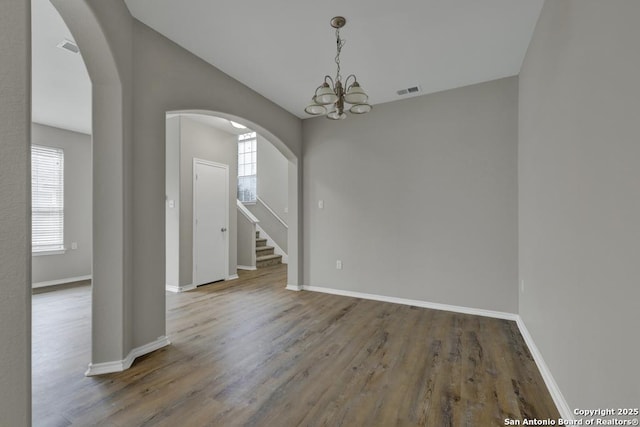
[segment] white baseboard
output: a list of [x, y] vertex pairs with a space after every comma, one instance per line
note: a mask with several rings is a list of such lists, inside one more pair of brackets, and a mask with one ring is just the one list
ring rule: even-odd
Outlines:
[[108, 362], [104, 362], [95, 364], [90, 363], [88, 369], [85, 373], [85, 376], [91, 376], [124, 371], [130, 367], [136, 358], [152, 352], [170, 344], [168, 337], [162, 336], [157, 339], [157, 340], [139, 347], [132, 349], [126, 357], [122, 360]]
[[572, 411], [561, 392], [551, 373], [533, 339], [526, 327], [521, 317], [518, 315], [516, 321], [521, 334], [525, 342], [529, 349], [550, 393], [557, 408], [562, 419], [574, 420], [575, 418]]
[[560, 390], [533, 339], [520, 316], [516, 314], [496, 311], [422, 301], [364, 293], [313, 286], [306, 286], [299, 287], [295, 285], [287, 285], [287, 289], [292, 290], [305, 290], [358, 298], [394, 303], [454, 312], [495, 318], [513, 321], [515, 321], [525, 342], [529, 349], [559, 412], [561, 417], [568, 420], [574, 420], [575, 418], [570, 408]]
[[[567, 420], [574, 420], [575, 418], [572, 411], [559, 388], [532, 337], [520, 316], [513, 313], [507, 313], [500, 311], [486, 310], [478, 308], [474, 308], [416, 300], [379, 295], [328, 288], [317, 286], [305, 286], [301, 287], [302, 290], [358, 298], [408, 305], [439, 310], [452, 311], [456, 313], [473, 314], [478, 316], [482, 316], [515, 321], [526, 344], [541, 374], [561, 417]], [[301, 289], [295, 285], [287, 285], [287, 289], [294, 291]]]
[[292, 284], [287, 284], [286, 288], [287, 290], [296, 291], [300, 291], [304, 289], [301, 286]]
[[192, 284], [188, 284], [190, 285], [176, 286], [170, 285], [166, 285], [166, 290], [170, 292], [177, 293], [186, 292], [192, 290], [196, 288], [196, 286]]
[[342, 290], [323, 287], [311, 286], [303, 285], [302, 290], [312, 291], [345, 296], [393, 303], [453, 312], [476, 315], [495, 318], [516, 321], [518, 317], [516, 314], [489, 310], [444, 304], [425, 301], [385, 296], [381, 295]]
[[87, 275], [83, 276], [80, 276], [67, 278], [48, 281], [38, 282], [32, 284], [32, 288], [39, 288], [44, 287], [64, 284], [82, 281], [88, 280], [92, 280], [92, 275]]
[[239, 278], [238, 274], [232, 274], [234, 275], [230, 275], [227, 279], [224, 279], [227, 281], [232, 280], [239, 279]]
[[237, 265], [237, 269], [244, 270], [255, 270], [258, 269], [254, 266], [251, 266]]

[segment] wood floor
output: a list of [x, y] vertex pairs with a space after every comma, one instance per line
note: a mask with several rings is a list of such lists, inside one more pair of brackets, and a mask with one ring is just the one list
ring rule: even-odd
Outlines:
[[240, 274], [239, 280], [205, 286], [186, 293], [167, 295], [167, 329], [172, 345], [138, 359], [129, 371], [95, 377], [83, 377], [89, 358], [90, 287], [86, 286], [33, 295], [33, 409], [35, 426], [267, 426], [504, 426], [504, 418], [556, 418], [560, 417], [514, 322], [311, 292], [285, 291], [286, 266], [281, 265]]

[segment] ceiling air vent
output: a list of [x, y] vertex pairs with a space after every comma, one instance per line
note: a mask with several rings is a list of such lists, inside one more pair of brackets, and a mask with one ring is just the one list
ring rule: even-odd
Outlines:
[[404, 89], [398, 90], [397, 93], [398, 95], [402, 95], [413, 94], [420, 92], [421, 90], [419, 86], [414, 86]]
[[79, 54], [79, 49], [75, 42], [65, 39], [64, 40], [60, 42], [57, 46], [59, 48], [64, 49], [75, 54]]

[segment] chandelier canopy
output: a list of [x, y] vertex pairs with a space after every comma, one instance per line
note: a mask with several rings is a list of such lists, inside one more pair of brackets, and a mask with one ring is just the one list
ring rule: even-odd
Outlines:
[[343, 84], [342, 80], [340, 64], [340, 54], [345, 42], [340, 36], [340, 30], [346, 23], [346, 18], [338, 16], [331, 19], [331, 26], [336, 29], [336, 45], [337, 53], [335, 59], [337, 70], [334, 80], [328, 74], [324, 78], [324, 82], [316, 90], [311, 103], [305, 108], [305, 112], [311, 115], [322, 115], [326, 114], [326, 117], [333, 120], [341, 120], [347, 117], [344, 111], [345, 107], [345, 103], [351, 104], [350, 112], [354, 114], [363, 114], [371, 111], [372, 106], [368, 104], [368, 96], [364, 91], [358, 82], [354, 74], [348, 75]]

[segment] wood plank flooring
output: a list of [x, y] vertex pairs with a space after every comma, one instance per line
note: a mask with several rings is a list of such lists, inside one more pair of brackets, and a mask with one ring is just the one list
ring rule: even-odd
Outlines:
[[285, 291], [286, 266], [280, 265], [240, 274], [239, 280], [204, 286], [187, 293], [167, 295], [167, 329], [172, 345], [138, 359], [129, 371], [89, 378], [83, 376], [89, 359], [90, 287], [86, 286], [33, 295], [33, 410], [35, 426], [245, 426], [504, 426], [504, 419], [560, 417], [514, 322], [311, 292]]

